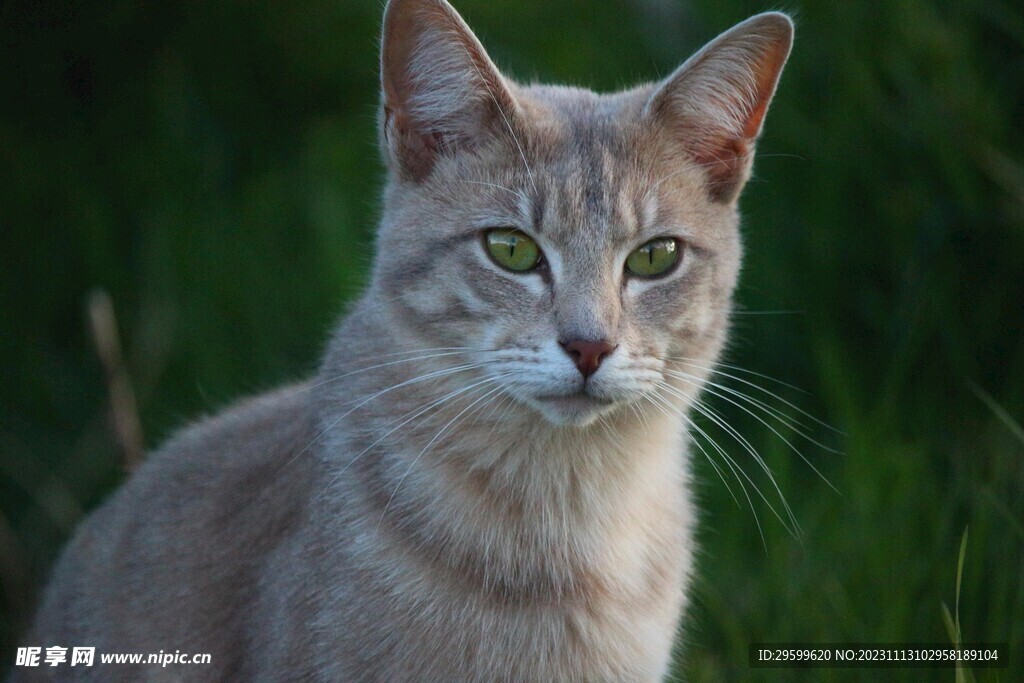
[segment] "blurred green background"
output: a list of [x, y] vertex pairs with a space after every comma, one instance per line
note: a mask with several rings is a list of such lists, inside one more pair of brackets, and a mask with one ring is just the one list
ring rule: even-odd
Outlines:
[[[973, 672], [979, 680], [1024, 681], [1024, 113], [1024, 11], [1013, 0], [790, 2], [798, 26], [795, 50], [768, 119], [753, 180], [743, 200], [747, 253], [729, 362], [795, 384], [807, 393], [753, 379], [845, 433], [842, 437], [812, 423], [811, 436], [843, 452], [839, 456], [805, 441], [793, 443], [840, 491], [834, 492], [771, 431], [724, 399], [708, 398], [767, 459], [804, 533], [798, 540], [761, 501], [737, 506], [707, 461], [697, 461], [703, 508], [701, 570], [678, 669], [692, 680], [955, 680], [953, 671], [749, 670], [746, 647], [753, 641], [950, 641], [941, 606], [954, 610], [959, 542], [969, 526], [958, 609], [963, 640], [1009, 642], [1013, 659], [1010, 669]], [[108, 391], [85, 321], [86, 294], [103, 287], [113, 299], [147, 446], [159, 444], [174, 428], [247, 394], [311, 373], [330, 327], [366, 278], [382, 173], [375, 142], [378, 31], [382, 2], [167, 0], [160, 2], [0, 2], [0, 307], [0, 641], [4, 670], [51, 562], [76, 523], [125, 477], [108, 421]], [[499, 64], [517, 78], [569, 82], [607, 91], [665, 74], [706, 40], [754, 12], [776, 8], [759, 2], [698, 0], [566, 1], [461, 0], [456, 3]], [[777, 509], [780, 501], [742, 446], [705, 421], [705, 427], [747, 471]], [[734, 381], [728, 383], [800, 418], [782, 402]]]

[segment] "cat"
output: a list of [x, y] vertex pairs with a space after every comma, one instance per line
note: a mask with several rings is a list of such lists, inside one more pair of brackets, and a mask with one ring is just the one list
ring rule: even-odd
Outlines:
[[[79, 529], [55, 568], [26, 645], [95, 646], [97, 653], [209, 653], [208, 664], [15, 667], [14, 680], [71, 676], [85, 680], [560, 681], [658, 681], [666, 675], [693, 571], [695, 513], [688, 455], [688, 414], [724, 345], [741, 255], [737, 201], [751, 170], [754, 147], [792, 44], [793, 24], [783, 13], [758, 14], [723, 33], [663, 80], [610, 95], [565, 86], [521, 85], [501, 75], [465, 22], [445, 0], [391, 0], [385, 8], [381, 60], [380, 146], [388, 172], [371, 282], [329, 341], [318, 375], [306, 382], [243, 402], [172, 437]], [[667, 370], [684, 362], [689, 380]]]

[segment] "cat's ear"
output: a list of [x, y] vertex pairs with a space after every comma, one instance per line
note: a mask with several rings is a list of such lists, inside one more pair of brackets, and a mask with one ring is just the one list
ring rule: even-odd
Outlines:
[[705, 169], [711, 196], [718, 201], [729, 202], [735, 199], [749, 176], [756, 141], [792, 45], [793, 25], [789, 17], [776, 11], [753, 16], [722, 34], [689, 59], [655, 89], [647, 104], [647, 114], [657, 119], [692, 158]]
[[503, 78], [474, 34], [454, 9], [444, 0], [390, 0], [385, 11], [381, 57], [382, 115], [382, 143], [389, 162], [396, 171], [415, 181], [421, 180], [429, 174], [439, 156], [478, 143], [483, 135], [493, 134], [497, 121], [506, 126], [514, 116], [515, 102]]

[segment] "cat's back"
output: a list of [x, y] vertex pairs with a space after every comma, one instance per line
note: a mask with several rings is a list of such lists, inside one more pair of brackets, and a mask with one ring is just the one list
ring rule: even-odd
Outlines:
[[315, 463], [307, 448], [316, 436], [307, 387], [299, 385], [251, 399], [181, 431], [150, 457], [103, 506], [82, 524], [56, 566], [27, 646], [96, 646], [96, 652], [165, 652], [212, 653], [211, 665], [200, 665], [203, 676], [240, 674], [238, 656], [254, 638], [247, 630], [259, 605], [260, 586], [266, 583], [276, 556], [290, 552], [304, 519]]

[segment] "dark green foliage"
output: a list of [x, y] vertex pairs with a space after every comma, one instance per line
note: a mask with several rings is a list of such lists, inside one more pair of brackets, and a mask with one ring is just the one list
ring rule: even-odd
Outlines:
[[[733, 344], [726, 361], [803, 386], [807, 394], [757, 380], [847, 434], [842, 438], [814, 425], [812, 435], [844, 453], [834, 455], [779, 428], [838, 489], [837, 495], [774, 434], [724, 399], [708, 401], [736, 424], [769, 463], [804, 532], [799, 541], [755, 498], [764, 544], [748, 506], [736, 506], [708, 463], [700, 461], [704, 553], [680, 670], [694, 680], [864, 680], [864, 671], [749, 671], [746, 646], [753, 641], [946, 641], [942, 604], [954, 605], [960, 538], [970, 526], [959, 605], [963, 641], [1008, 641], [1016, 660], [1001, 680], [1024, 678], [1024, 444], [1017, 435], [1024, 412], [1024, 13], [1008, 0], [794, 3], [798, 40], [760, 144], [756, 175], [743, 200], [747, 254]], [[21, 2], [0, 3], [0, 265], [0, 649], [3, 669], [49, 564], [77, 520], [122, 480], [118, 453], [106, 423], [106, 388], [85, 325], [83, 303], [91, 288], [105, 287], [114, 299], [148, 445], [157, 445], [176, 426], [244, 395], [311, 372], [329, 327], [366, 278], [381, 175], [375, 137], [379, 2]], [[566, 81], [605, 90], [664, 75], [708, 38], [764, 6], [757, 3], [457, 1], [499, 64], [523, 80]], [[741, 446], [705, 421], [705, 428], [745, 467], [777, 509], [780, 501]], [[884, 680], [922, 681], [920, 672], [892, 670]], [[953, 672], [931, 672], [930, 680], [953, 680]]]

